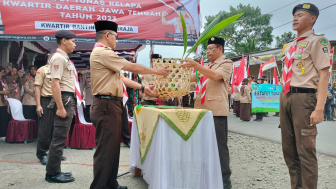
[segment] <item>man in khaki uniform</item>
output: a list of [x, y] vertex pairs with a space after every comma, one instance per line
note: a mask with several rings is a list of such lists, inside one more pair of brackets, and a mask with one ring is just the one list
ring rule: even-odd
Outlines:
[[90, 57], [91, 81], [92, 93], [94, 96], [90, 112], [93, 125], [96, 127], [95, 139], [97, 147], [94, 156], [94, 179], [90, 187], [92, 189], [127, 189], [127, 186], [120, 186], [116, 180], [118, 171], [120, 150], [121, 123], [123, 88], [123, 82], [127, 87], [139, 89], [148, 95], [155, 96], [152, 90], [153, 87], [144, 86], [129, 79], [121, 76], [120, 71], [122, 70], [139, 74], [155, 74], [167, 76], [168, 74], [166, 68], [157, 69], [147, 68], [139, 64], [135, 64], [131, 63], [125, 59], [118, 56], [113, 50], [116, 46], [117, 42], [117, 33], [118, 25], [110, 21], [98, 21], [93, 24], [95, 24], [96, 34], [98, 42], [95, 46]]
[[47, 150], [48, 152], [51, 141], [53, 130], [54, 117], [55, 115], [52, 109], [46, 108], [50, 102], [52, 98], [51, 79], [50, 64], [48, 63], [47, 65], [43, 66], [37, 70], [37, 73], [35, 79], [35, 92], [36, 108], [36, 112], [39, 116], [38, 121], [39, 128], [38, 133], [38, 137], [39, 135], [36, 153], [37, 158], [39, 159], [42, 165], [46, 165], [48, 161]]
[[91, 122], [90, 113], [90, 109], [92, 102], [93, 98], [91, 86], [91, 76], [89, 72], [83, 75], [81, 80], [80, 83], [80, 88], [82, 93], [83, 93], [85, 89], [85, 118], [87, 122]]
[[[196, 62], [189, 58], [181, 61], [185, 61], [182, 67], [193, 67], [197, 69], [200, 73], [200, 77], [204, 76], [208, 78], [206, 86], [205, 99], [203, 105], [201, 101], [202, 94], [201, 89], [196, 98], [195, 104], [195, 108], [202, 109], [207, 109], [212, 111], [214, 119], [218, 148], [221, 166], [224, 189], [228, 189], [232, 188], [230, 178], [231, 172], [229, 164], [229, 150], [227, 145], [228, 131], [227, 117], [229, 113], [228, 88], [229, 83], [232, 72], [233, 62], [230, 60], [225, 58], [223, 54], [224, 52], [224, 46], [225, 42], [223, 38], [211, 37], [208, 41], [207, 51], [207, 55], [210, 62], [208, 66], [202, 66]], [[196, 82], [196, 74], [193, 74], [191, 80], [192, 82]]]
[[49, 182], [61, 183], [72, 182], [75, 180], [70, 172], [66, 173], [61, 173], [61, 162], [63, 150], [74, 114], [76, 101], [75, 98], [75, 75], [74, 70], [75, 68], [73, 64], [70, 60], [67, 54], [72, 52], [75, 48], [75, 39], [76, 35], [72, 32], [68, 30], [58, 30], [55, 35], [57, 41], [58, 47], [55, 53], [50, 60], [51, 82], [53, 98], [52, 99], [47, 107], [48, 108], [52, 109], [55, 114], [53, 126], [54, 125], [52, 138], [49, 150], [49, 155], [46, 170], [47, 171], [45, 180]]
[[[280, 122], [281, 128], [283, 153], [285, 161], [289, 170], [291, 185], [292, 189], [303, 188], [316, 189], [318, 177], [318, 165], [316, 155], [316, 137], [317, 133], [316, 124], [323, 122], [323, 112], [327, 92], [329, 76], [330, 59], [329, 55], [330, 51], [330, 44], [326, 38], [322, 35], [316, 35], [312, 28], [319, 14], [319, 10], [315, 5], [307, 3], [308, 4], [300, 4], [294, 7], [293, 12], [293, 30], [297, 31], [297, 37], [294, 41], [287, 44], [284, 52], [286, 56], [283, 74], [283, 92], [280, 99]], [[291, 77], [287, 74], [291, 72]]]
[[[142, 97], [143, 100], [141, 104], [144, 105], [158, 105], [158, 98], [156, 97], [152, 97], [145, 94], [143, 94]], [[144, 75], [144, 76], [142, 80], [142, 84], [145, 86], [147, 86], [154, 85], [155, 81], [154, 80], [154, 75]], [[160, 54], [153, 54], [151, 58], [151, 60], [150, 65], [152, 69], [153, 67], [153, 59], [163, 58], [162, 57]]]

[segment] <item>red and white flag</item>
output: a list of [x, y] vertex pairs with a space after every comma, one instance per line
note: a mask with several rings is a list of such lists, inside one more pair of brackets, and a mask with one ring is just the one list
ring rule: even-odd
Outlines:
[[329, 76], [329, 81], [331, 79], [331, 75], [333, 62], [334, 48], [334, 46], [330, 51], [330, 61]]
[[262, 65], [262, 70], [263, 72], [267, 70], [277, 66], [275, 59], [275, 57], [272, 57], [271, 59]]
[[154, 53], [154, 45], [150, 45], [150, 50], [149, 55], [150, 61]]
[[276, 67], [274, 67], [273, 81], [273, 84], [278, 85], [279, 85], [279, 82], [277, 74]]
[[23, 41], [20, 41], [19, 44], [20, 52], [17, 62], [18, 67], [19, 65], [19, 70], [24, 70], [23, 63], [23, 58], [24, 50]]
[[239, 92], [242, 85], [242, 82], [244, 78], [247, 78], [247, 76], [246, 64], [245, 60], [244, 55], [242, 55], [241, 63], [240, 64], [236, 74], [236, 78], [234, 84], [234, 85], [238, 86], [238, 87]]
[[231, 94], [235, 93], [234, 92], [234, 86], [233, 88], [236, 78], [236, 74], [237, 70], [235, 66], [235, 64], [233, 64], [233, 68], [231, 80]]
[[260, 76], [261, 78], [263, 75], [262, 67], [262, 63], [261, 62], [260, 67], [258, 76], [258, 80]]
[[122, 78], [123, 90], [123, 104], [125, 107], [127, 100], [128, 102], [128, 95], [124, 82]]

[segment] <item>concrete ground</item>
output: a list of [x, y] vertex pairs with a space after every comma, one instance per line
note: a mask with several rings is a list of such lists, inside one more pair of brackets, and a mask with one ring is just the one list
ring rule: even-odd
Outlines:
[[[277, 188], [282, 189], [286, 189], [290, 188], [288, 171], [282, 156], [280, 141], [280, 129], [278, 129], [279, 118], [275, 117], [270, 112], [270, 117], [264, 118], [263, 122], [242, 122], [237, 118], [232, 115], [229, 116], [229, 144], [232, 174], [231, 178], [234, 189], [262, 189]], [[37, 141], [26, 144], [21, 143], [11, 144], [0, 142], [0, 188], [3, 189], [38, 189], [42, 188], [51, 189], [74, 189], [89, 188], [93, 178], [93, 166], [92, 168], [94, 150], [86, 150], [64, 149], [64, 156], [67, 157], [67, 161], [62, 162], [62, 172], [72, 172], [76, 180], [75, 182], [63, 184], [53, 184], [49, 183], [44, 180], [45, 172], [45, 166], [41, 165], [35, 155]], [[319, 188], [327, 188], [334, 189], [336, 185], [336, 138], [332, 136], [336, 133], [336, 126], [335, 122], [324, 122], [318, 126], [318, 136], [317, 143], [319, 166]], [[144, 189], [148, 188], [147, 183], [140, 177], [135, 177], [130, 174], [118, 178], [119, 184], [126, 185], [131, 189]], [[128, 171], [129, 157], [129, 149], [121, 143], [121, 149], [119, 175]]]

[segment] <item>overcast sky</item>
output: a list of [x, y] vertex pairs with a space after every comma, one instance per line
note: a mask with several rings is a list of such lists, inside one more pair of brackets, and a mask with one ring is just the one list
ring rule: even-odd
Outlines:
[[[240, 3], [244, 5], [250, 4], [252, 6], [258, 6], [263, 14], [271, 13], [274, 16], [271, 19], [271, 26], [276, 29], [273, 30], [273, 36], [279, 36], [285, 32], [292, 31], [292, 24], [290, 23], [278, 28], [275, 28], [286, 23], [292, 21], [292, 10], [295, 5], [303, 3], [312, 3], [316, 5], [320, 10], [325, 8], [327, 9], [321, 11], [318, 19], [314, 27], [316, 33], [326, 34], [324, 35], [330, 40], [336, 40], [336, 0], [267, 0], [201, 0], [201, 14], [203, 23], [206, 23], [205, 16], [218, 14], [217, 13], [222, 10], [229, 11], [229, 6], [237, 7]], [[154, 46], [154, 53], [159, 53], [164, 57], [175, 58], [181, 58], [182, 56], [183, 47], [165, 46]], [[145, 66], [149, 66], [149, 46], [148, 46], [139, 53], [138, 62], [145, 65]], [[330, 8], [326, 8], [326, 7], [332, 6]]]

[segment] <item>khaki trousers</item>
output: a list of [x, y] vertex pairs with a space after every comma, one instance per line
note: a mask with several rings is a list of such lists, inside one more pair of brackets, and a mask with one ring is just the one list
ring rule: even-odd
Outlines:
[[117, 176], [119, 164], [120, 148], [121, 126], [122, 105], [121, 101], [106, 99], [102, 99], [94, 97], [90, 112], [91, 118], [93, 124], [96, 128], [95, 139], [97, 147], [93, 157], [94, 164], [93, 167], [94, 175], [94, 179], [91, 184], [90, 189], [101, 189], [116, 188], [118, 187]]
[[292, 189], [317, 189], [318, 171], [318, 165], [316, 155], [316, 139], [317, 131], [316, 126], [310, 126], [310, 114], [314, 111], [317, 101], [315, 93], [289, 93], [285, 95], [282, 93], [280, 98], [280, 120], [282, 140], [282, 148], [285, 161], [289, 170], [291, 185]]

